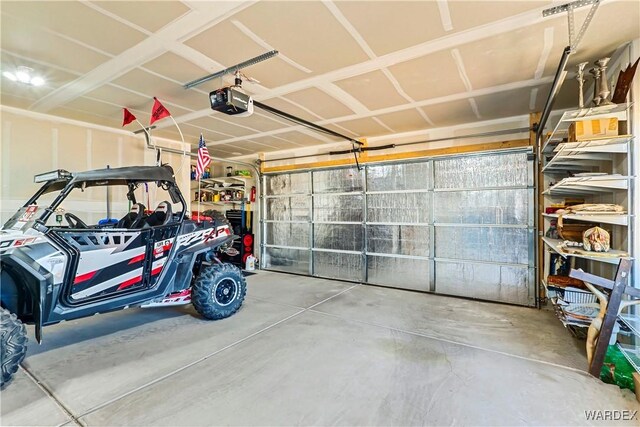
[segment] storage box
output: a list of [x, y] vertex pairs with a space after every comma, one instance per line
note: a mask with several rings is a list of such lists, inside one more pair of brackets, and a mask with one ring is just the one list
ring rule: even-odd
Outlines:
[[582, 141], [597, 138], [609, 137], [618, 135], [618, 118], [607, 118], [605, 119], [584, 120], [573, 122], [569, 127], [569, 141]]

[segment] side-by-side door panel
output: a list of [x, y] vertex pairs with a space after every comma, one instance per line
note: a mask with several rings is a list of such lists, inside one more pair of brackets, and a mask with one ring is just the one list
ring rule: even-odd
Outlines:
[[175, 241], [180, 225], [178, 224], [154, 227], [151, 232], [152, 250], [148, 262], [149, 279], [148, 280], [148, 287], [154, 287], [162, 275], [170, 255], [175, 246]]
[[152, 239], [152, 229], [127, 231], [119, 230], [73, 230], [56, 232], [76, 255], [77, 262], [72, 262], [68, 273], [70, 280], [65, 281], [68, 287], [64, 293], [70, 303], [78, 303], [125, 292], [129, 292], [139, 289], [146, 289], [149, 285], [149, 259], [153, 250]]

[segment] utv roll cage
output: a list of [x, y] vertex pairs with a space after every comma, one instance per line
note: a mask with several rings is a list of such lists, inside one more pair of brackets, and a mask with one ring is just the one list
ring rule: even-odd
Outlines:
[[35, 204], [39, 197], [47, 193], [62, 190], [35, 222], [34, 228], [42, 232], [46, 230], [45, 223], [59, 205], [73, 189], [78, 188], [84, 189], [90, 187], [118, 185], [124, 185], [128, 186], [127, 199], [133, 204], [137, 203], [134, 192], [142, 183], [155, 182], [169, 193], [173, 203], [180, 203], [183, 207], [177, 219], [182, 222], [186, 213], [186, 203], [176, 184], [173, 169], [168, 165], [160, 166], [142, 166], [100, 169], [82, 172], [73, 173], [63, 170], [58, 170], [34, 176], [34, 182], [46, 182], [23, 206], [24, 207]]

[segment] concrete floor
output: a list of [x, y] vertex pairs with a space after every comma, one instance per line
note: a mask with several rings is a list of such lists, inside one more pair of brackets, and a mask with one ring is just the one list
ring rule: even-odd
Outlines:
[[632, 394], [587, 376], [582, 342], [572, 339], [550, 312], [261, 271], [248, 278], [248, 296], [242, 309], [234, 317], [213, 323], [201, 320], [190, 306], [158, 309], [132, 309], [46, 327], [41, 347], [31, 337], [28, 355], [13, 384], [0, 394], [1, 425], [293, 425], [589, 425], [584, 410], [633, 410], [640, 409]]

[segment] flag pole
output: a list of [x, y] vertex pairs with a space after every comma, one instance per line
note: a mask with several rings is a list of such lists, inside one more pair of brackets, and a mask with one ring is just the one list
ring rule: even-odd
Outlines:
[[134, 120], [140, 125], [143, 131], [147, 134], [149, 142], [153, 145], [157, 152], [158, 149], [154, 141], [152, 140], [151, 135], [147, 128], [136, 118]]
[[198, 221], [196, 222], [201, 222], [200, 219], [200, 202], [202, 198], [201, 193], [201, 178], [199, 175], [198, 180], [198, 210], [197, 208], [198, 216]]
[[184, 164], [184, 160], [186, 156], [185, 142], [184, 137], [178, 124], [175, 120], [172, 115], [169, 115], [178, 130], [179, 134], [180, 134], [183, 146], [183, 156], [180, 163], [180, 167], [178, 169], [175, 174], [176, 176], [180, 172]]

